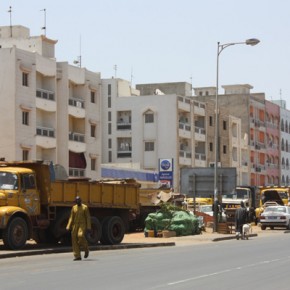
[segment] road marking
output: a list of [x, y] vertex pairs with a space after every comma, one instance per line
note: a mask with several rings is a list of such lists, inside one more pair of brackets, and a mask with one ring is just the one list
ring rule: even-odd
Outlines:
[[231, 269], [225, 269], [225, 270], [197, 276], [185, 279], [167, 283], [167, 286], [173, 286], [179, 284], [186, 283], [190, 281], [201, 279], [213, 276], [219, 275], [237, 270], [240, 270], [252, 267], [256, 267], [263, 264], [267, 264], [277, 262], [288, 259], [290, 258], [290, 256], [286, 257], [284, 257], [279, 259], [267, 260], [258, 262], [258, 263], [241, 266], [236, 267]]

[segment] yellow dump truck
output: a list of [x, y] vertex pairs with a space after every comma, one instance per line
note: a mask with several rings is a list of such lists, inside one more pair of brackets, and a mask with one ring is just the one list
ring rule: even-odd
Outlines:
[[260, 187], [260, 207], [256, 207], [256, 215], [258, 222], [261, 214], [267, 206], [276, 205], [289, 205], [290, 197], [290, 188], [286, 186], [266, 186], [264, 187]]
[[130, 221], [139, 212], [139, 184], [131, 180], [123, 180], [122, 182], [114, 183], [103, 181], [75, 180], [57, 180], [53, 166], [42, 162], [0, 162], [0, 237], [3, 241], [5, 246], [10, 249], [18, 249], [23, 248], [29, 239], [34, 239], [37, 243], [58, 242], [68, 242], [70, 236], [65, 229], [76, 196], [80, 196], [90, 210], [92, 226], [92, 232], [88, 237], [89, 243], [116, 244], [121, 243], [125, 233], [129, 228]]

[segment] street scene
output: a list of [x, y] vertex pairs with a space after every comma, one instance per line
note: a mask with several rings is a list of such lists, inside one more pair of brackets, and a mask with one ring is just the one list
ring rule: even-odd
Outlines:
[[285, 1], [253, 1], [207, 0], [203, 1], [185, 0], [60, 1], [36, 0], [19, 1], [5, 0], [0, 3], [0, 271], [1, 289], [58, 289], [119, 289], [166, 289], [227, 290], [248, 288], [258, 290], [289, 289], [290, 195], [290, 57], [289, 18], [290, 4]]

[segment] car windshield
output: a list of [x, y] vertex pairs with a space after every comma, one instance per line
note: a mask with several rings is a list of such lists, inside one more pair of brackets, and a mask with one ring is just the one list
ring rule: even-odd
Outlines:
[[0, 172], [0, 189], [17, 189], [18, 187], [18, 180], [17, 175], [9, 172]]
[[204, 213], [208, 212], [212, 212], [212, 206], [210, 205], [206, 206], [200, 206], [199, 209], [200, 212], [204, 212]]
[[267, 207], [265, 210], [265, 212], [280, 212], [284, 213], [286, 212], [286, 208], [284, 207]]

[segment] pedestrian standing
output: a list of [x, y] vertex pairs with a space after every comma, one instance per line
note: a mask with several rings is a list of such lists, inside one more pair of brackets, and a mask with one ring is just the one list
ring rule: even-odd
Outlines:
[[81, 199], [78, 195], [75, 200], [76, 204], [72, 208], [71, 213], [66, 229], [71, 232], [72, 242], [72, 246], [74, 257], [74, 261], [81, 260], [81, 250], [82, 248], [85, 252], [84, 258], [87, 258], [89, 256], [89, 252], [88, 243], [86, 239], [86, 235], [87, 231], [91, 231], [91, 222], [89, 210], [87, 206], [83, 204]]
[[239, 239], [240, 235], [242, 236], [242, 230], [243, 226], [247, 221], [247, 209], [246, 209], [243, 201], [241, 201], [241, 205], [240, 208], [237, 209], [235, 213], [235, 226], [237, 239]]

